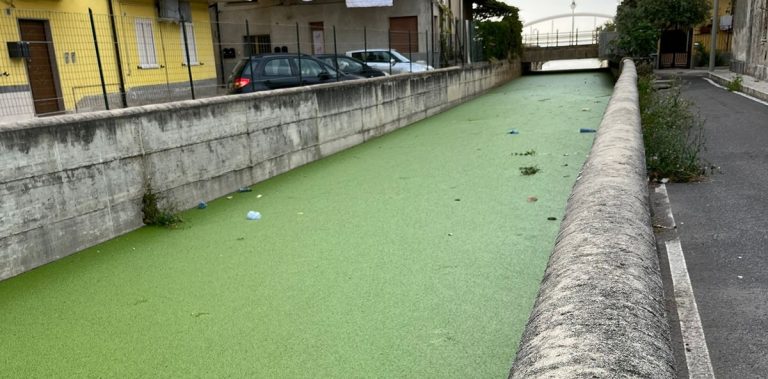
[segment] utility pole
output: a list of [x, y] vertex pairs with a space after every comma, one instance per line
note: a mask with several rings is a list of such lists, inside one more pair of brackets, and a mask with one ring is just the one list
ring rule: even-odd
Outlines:
[[718, 11], [718, 0], [713, 0], [713, 11], [711, 33], [711, 42], [709, 64], [709, 71], [714, 71], [715, 65], [716, 56], [717, 38], [717, 29], [719, 28]]
[[575, 38], [574, 34], [575, 28], [575, 11], [576, 5], [575, 0], [573, 0], [570, 6], [570, 7], [572, 11], [572, 30], [571, 35], [572, 43], [575, 44]]

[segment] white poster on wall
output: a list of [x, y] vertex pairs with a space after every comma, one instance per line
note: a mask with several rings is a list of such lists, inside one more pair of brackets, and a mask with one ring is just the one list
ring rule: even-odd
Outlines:
[[393, 0], [346, 0], [346, 4], [348, 8], [369, 7], [389, 7], [393, 6]]
[[312, 30], [313, 44], [313, 55], [325, 54], [324, 47], [324, 30]]

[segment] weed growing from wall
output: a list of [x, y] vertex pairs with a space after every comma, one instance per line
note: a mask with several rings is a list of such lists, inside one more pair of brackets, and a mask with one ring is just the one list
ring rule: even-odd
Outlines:
[[662, 90], [653, 89], [653, 76], [648, 75], [638, 77], [638, 89], [640, 97], [640, 106], [648, 175], [651, 179], [656, 180], [667, 178], [672, 181], [683, 182], [695, 181], [701, 178], [705, 172], [704, 165], [700, 156], [701, 152], [705, 149], [705, 140], [703, 132], [703, 122], [692, 110], [692, 104], [681, 96], [679, 81], [675, 82], [670, 89]]
[[173, 207], [160, 208], [159, 204], [163, 198], [152, 190], [151, 186], [146, 187], [142, 200], [143, 223], [146, 225], [151, 225], [167, 227], [174, 227], [183, 221]]

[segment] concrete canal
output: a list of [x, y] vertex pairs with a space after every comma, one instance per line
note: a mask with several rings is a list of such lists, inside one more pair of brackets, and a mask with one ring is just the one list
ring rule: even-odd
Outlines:
[[[183, 212], [184, 223], [176, 230], [147, 227], [0, 283], [0, 377], [506, 377], [555, 239], [568, 194], [595, 136], [578, 132], [580, 128], [597, 128], [613, 88], [609, 75], [593, 72], [523, 77], [465, 105], [252, 187], [253, 191], [210, 202], [207, 209]], [[245, 215], [251, 209], [262, 213], [261, 221], [247, 221]], [[539, 168], [535, 175], [521, 175], [523, 167]]]

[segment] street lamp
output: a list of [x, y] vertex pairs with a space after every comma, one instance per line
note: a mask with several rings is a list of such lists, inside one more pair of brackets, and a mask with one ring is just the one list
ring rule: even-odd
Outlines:
[[572, 11], [572, 31], [571, 35], [572, 39], [572, 42], [575, 42], [574, 36], [575, 28], [575, 11], [576, 5], [575, 0], [572, 0], [572, 2], [570, 5], [570, 7]]

